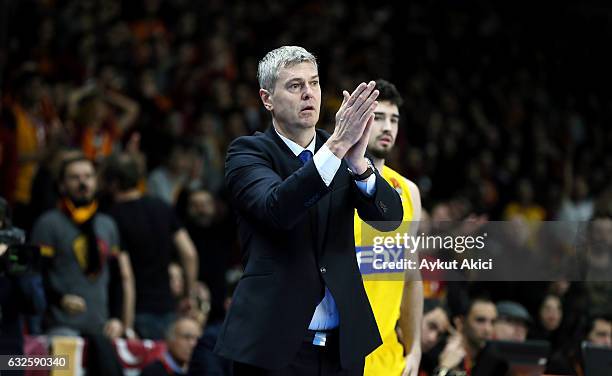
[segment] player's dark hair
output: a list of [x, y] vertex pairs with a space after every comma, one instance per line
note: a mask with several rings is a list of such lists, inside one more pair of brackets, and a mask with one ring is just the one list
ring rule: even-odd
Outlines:
[[379, 91], [378, 102], [384, 101], [388, 101], [400, 107], [401, 107], [403, 103], [403, 99], [400, 94], [395, 85], [383, 79], [377, 79], [376, 82], [376, 89]]

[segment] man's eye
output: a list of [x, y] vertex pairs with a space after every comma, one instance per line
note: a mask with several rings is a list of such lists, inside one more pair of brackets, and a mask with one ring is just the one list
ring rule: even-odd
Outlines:
[[290, 86], [292, 89], [296, 89], [300, 88], [301, 85], [299, 84], [293, 84]]
[[317, 81], [312, 81], [311, 85], [316, 86], [318, 86], [319, 82]]

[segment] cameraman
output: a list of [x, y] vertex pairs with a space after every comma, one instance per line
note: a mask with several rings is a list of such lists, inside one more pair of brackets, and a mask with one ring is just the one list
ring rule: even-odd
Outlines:
[[24, 245], [25, 235], [23, 231], [12, 226], [8, 205], [4, 199], [0, 197], [0, 354], [23, 355], [23, 314], [43, 314], [46, 303], [41, 276], [37, 271], [38, 249]]

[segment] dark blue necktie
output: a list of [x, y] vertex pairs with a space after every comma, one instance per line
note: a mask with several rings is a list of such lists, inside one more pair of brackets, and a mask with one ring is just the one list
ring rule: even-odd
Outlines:
[[305, 164], [312, 159], [312, 152], [308, 150], [303, 150], [298, 156], [302, 163], [303, 164]]
[[[328, 288], [326, 286], [325, 290], [325, 294], [323, 299], [316, 308], [314, 315], [309, 326], [309, 329], [316, 330], [324, 330], [334, 328], [339, 325], [339, 313], [335, 301]], [[298, 156], [302, 163], [305, 164], [313, 158], [312, 152], [308, 150], [303, 150]], [[318, 344], [313, 341], [313, 344]], [[316, 337], [314, 341], [317, 341]]]

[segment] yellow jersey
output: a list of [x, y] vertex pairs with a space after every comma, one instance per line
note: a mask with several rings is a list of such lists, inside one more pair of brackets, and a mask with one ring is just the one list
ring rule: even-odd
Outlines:
[[400, 308], [404, 285], [404, 276], [405, 270], [401, 269], [394, 272], [387, 270], [377, 270], [375, 260], [398, 261], [402, 254], [391, 251], [375, 252], [373, 248], [373, 237], [382, 235], [393, 236], [397, 233], [402, 234], [408, 230], [414, 214], [410, 191], [407, 180], [398, 173], [387, 166], [383, 166], [381, 175], [399, 194], [402, 201], [403, 211], [403, 222], [400, 228], [391, 233], [386, 234], [378, 232], [361, 220], [355, 211], [354, 220], [356, 253], [363, 279], [364, 286], [376, 320], [383, 344], [365, 358], [364, 376], [388, 376], [401, 375], [405, 365], [403, 345], [399, 342], [395, 329], [400, 315]]

